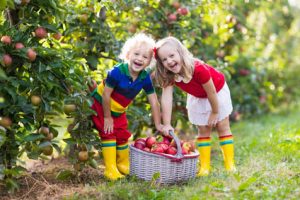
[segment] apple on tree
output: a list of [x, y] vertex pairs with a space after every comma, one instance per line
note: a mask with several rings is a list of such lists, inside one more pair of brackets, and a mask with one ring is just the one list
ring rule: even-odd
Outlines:
[[15, 49], [21, 49], [25, 47], [23, 44], [24, 43], [19, 42], [15, 44]]
[[7, 45], [10, 45], [12, 41], [10, 36], [6, 35], [5, 35], [1, 37], [1, 42]]
[[45, 38], [47, 37], [47, 33], [46, 29], [42, 27], [37, 27], [39, 28], [36, 28], [35, 32], [35, 36], [40, 39]]
[[2, 58], [2, 63], [3, 61], [4, 66], [10, 66], [12, 63], [12, 59], [10, 55], [8, 54], [4, 54]]
[[32, 62], [35, 61], [37, 54], [33, 49], [29, 48], [27, 51], [27, 55], [28, 59]]

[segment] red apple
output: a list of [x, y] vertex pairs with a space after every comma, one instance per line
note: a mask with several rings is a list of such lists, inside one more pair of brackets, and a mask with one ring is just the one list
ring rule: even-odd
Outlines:
[[157, 145], [163, 148], [164, 152], [170, 147], [166, 144], [161, 142], [162, 143], [157, 143]]
[[164, 153], [164, 150], [162, 146], [160, 145], [154, 144], [156, 145], [153, 145], [152, 149], [151, 147], [151, 152], [158, 153]]
[[243, 76], [248, 76], [250, 74], [250, 70], [246, 69], [240, 69], [239, 72], [240, 75]]
[[24, 47], [23, 43], [19, 42], [15, 44], [15, 49], [20, 49], [24, 48]]
[[135, 143], [134, 146], [135, 147], [138, 149], [142, 150], [146, 147], [142, 144], [140, 143]]
[[195, 142], [191, 141], [189, 142], [190, 144], [190, 150], [191, 152], [195, 152], [196, 148]]
[[259, 100], [261, 104], [264, 104], [266, 101], [266, 97], [267, 96], [263, 95], [259, 97]]
[[175, 155], [177, 153], [177, 149], [174, 147], [171, 146], [164, 152], [168, 154]]
[[161, 141], [165, 144], [170, 145], [171, 141], [171, 138], [164, 136], [163, 137], [163, 141]]
[[182, 150], [185, 150], [188, 154], [190, 152], [191, 148], [191, 144], [188, 142], [183, 142], [182, 146]]
[[31, 62], [35, 60], [36, 58], [37, 53], [32, 49], [30, 47], [27, 51], [27, 56], [28, 58]]
[[147, 152], [151, 152], [151, 149], [147, 147], [146, 146], [143, 150]]
[[156, 138], [153, 136], [149, 136], [146, 140], [146, 146], [151, 149], [152, 147], [156, 142]]
[[11, 44], [12, 41], [10, 36], [6, 35], [5, 35], [1, 37], [1, 42], [7, 45]]
[[58, 40], [63, 36], [59, 33], [55, 33], [54, 35], [53, 33], [53, 38], [57, 40]]
[[41, 39], [44, 38], [46, 38], [47, 37], [47, 33], [46, 29], [42, 27], [38, 27], [35, 31], [35, 36]]
[[183, 7], [184, 8], [178, 8], [177, 11], [180, 15], [187, 15], [188, 13], [188, 9]]
[[185, 151], [187, 150], [182, 148], [182, 154], [185, 155], [189, 153], [188, 151]]
[[144, 149], [146, 146], [145, 140], [141, 138], [139, 139], [138, 139], [134, 142], [134, 146], [139, 149]]
[[12, 59], [10, 55], [8, 54], [4, 54], [2, 58], [2, 60], [5, 66], [10, 66], [12, 63]]
[[176, 14], [169, 14], [168, 16], [168, 20], [169, 22], [173, 22], [177, 20], [177, 18]]
[[180, 6], [181, 6], [179, 2], [175, 1], [172, 3], [172, 6], [176, 9], [180, 8]]

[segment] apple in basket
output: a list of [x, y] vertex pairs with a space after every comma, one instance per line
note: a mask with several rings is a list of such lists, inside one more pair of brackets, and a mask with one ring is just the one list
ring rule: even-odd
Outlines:
[[190, 142], [185, 141], [185, 142], [182, 143], [182, 151], [185, 151], [187, 155], [191, 150], [191, 146]]
[[146, 146], [143, 150], [147, 152], [151, 152], [151, 149], [147, 147]]
[[156, 153], [164, 153], [164, 151], [163, 147], [159, 144], [154, 144], [151, 150], [151, 152]]
[[169, 146], [169, 148], [164, 152], [167, 154], [175, 155], [177, 153], [177, 149], [175, 147], [171, 146]]
[[[173, 138], [170, 144], [170, 146], [172, 146], [176, 148], [177, 148], [177, 147], [176, 143], [174, 139]], [[181, 147], [184, 142], [180, 140], [180, 146], [181, 144]]]
[[190, 146], [191, 144], [190, 150], [191, 152], [195, 152], [196, 148], [195, 143], [196, 142], [190, 141]]
[[137, 139], [134, 143], [134, 147], [135, 147], [142, 150], [146, 147], [146, 144], [145, 139], [139, 138], [141, 139]]
[[146, 146], [151, 149], [152, 147], [156, 142], [156, 138], [153, 136], [149, 136], [148, 138], [147, 136], [146, 142]]
[[162, 142], [156, 144], [159, 145], [163, 148], [164, 152], [169, 148], [168, 144], [166, 144]]
[[172, 138], [164, 136], [163, 137], [163, 141], [162, 142], [168, 145], [170, 145]]

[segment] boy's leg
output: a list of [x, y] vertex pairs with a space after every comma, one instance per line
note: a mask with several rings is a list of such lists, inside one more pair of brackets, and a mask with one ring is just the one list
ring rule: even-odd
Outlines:
[[129, 169], [130, 165], [129, 160], [129, 151], [128, 140], [132, 134], [127, 130], [128, 126], [126, 115], [125, 113], [118, 117], [118, 129], [114, 132], [116, 132], [117, 144], [117, 167], [120, 172], [125, 175], [129, 174]]
[[129, 151], [128, 142], [124, 143], [126, 144], [118, 144], [117, 147], [117, 167], [120, 172], [125, 175], [128, 175], [129, 173]]
[[125, 177], [118, 171], [116, 164], [116, 157], [117, 159], [116, 152], [116, 134], [114, 133], [108, 134], [104, 134], [103, 128], [104, 126], [104, 122], [102, 105], [97, 101], [95, 100], [93, 106], [92, 104], [92, 109], [96, 111], [97, 113], [97, 117], [96, 115], [92, 116], [92, 119], [96, 128], [99, 132], [99, 134], [101, 138], [102, 148], [102, 152], [105, 168], [104, 175], [107, 179], [112, 180], [114, 180]]
[[106, 140], [102, 140], [102, 151], [105, 167], [104, 176], [110, 180], [116, 180], [120, 178], [124, 178], [124, 177], [119, 171], [116, 164], [116, 139], [108, 139]]
[[227, 118], [218, 123], [217, 128], [219, 135], [220, 146], [222, 151], [224, 162], [225, 169], [228, 171], [232, 171], [232, 172], [236, 171], [236, 168], [234, 162], [234, 151], [233, 136], [230, 129], [229, 123], [229, 119], [227, 116]]
[[197, 147], [200, 155], [199, 158], [200, 169], [199, 170], [197, 176], [206, 176], [209, 174], [210, 170], [211, 151], [211, 138], [210, 136], [211, 132], [211, 128], [206, 126], [200, 126], [198, 127], [199, 133], [197, 140]]

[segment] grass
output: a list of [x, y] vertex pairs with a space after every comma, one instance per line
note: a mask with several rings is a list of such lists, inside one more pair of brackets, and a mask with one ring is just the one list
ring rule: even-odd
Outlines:
[[216, 134], [214, 134], [212, 158], [212, 162], [213, 172], [207, 177], [197, 178], [186, 183], [166, 186], [157, 185], [130, 177], [125, 180], [113, 182], [104, 182], [97, 185], [88, 185], [83, 188], [86, 192], [74, 194], [64, 199], [141, 199], [242, 199], [299, 199], [300, 195], [300, 127], [299, 118], [300, 108], [298, 107], [293, 111], [288, 110], [284, 113], [273, 114], [233, 124], [232, 128], [235, 138], [235, 156], [238, 172], [233, 174], [229, 174], [224, 171], [223, 162], [219, 148]]

